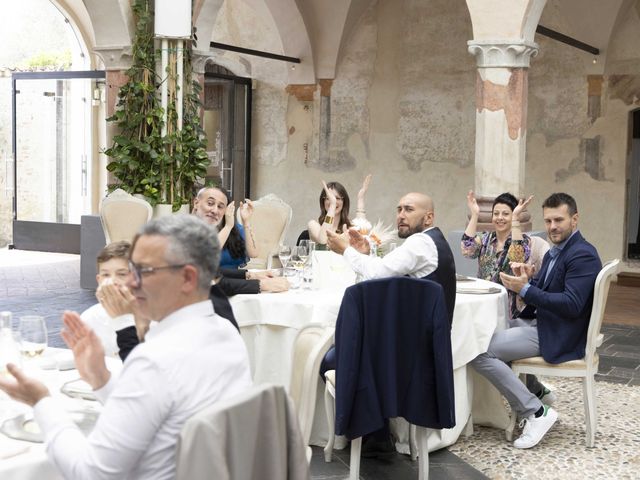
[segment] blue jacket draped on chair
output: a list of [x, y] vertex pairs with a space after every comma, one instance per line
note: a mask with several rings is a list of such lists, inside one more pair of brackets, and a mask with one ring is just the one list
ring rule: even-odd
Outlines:
[[433, 281], [403, 277], [364, 281], [345, 290], [337, 321], [335, 338], [336, 350], [336, 433], [353, 439], [382, 428], [385, 418], [403, 417], [412, 424], [432, 428], [452, 428], [455, 424], [453, 377], [450, 326], [442, 287]]

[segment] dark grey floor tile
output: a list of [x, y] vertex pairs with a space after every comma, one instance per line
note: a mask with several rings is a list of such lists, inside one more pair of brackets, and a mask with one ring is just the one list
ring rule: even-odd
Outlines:
[[[360, 478], [364, 480], [384, 480], [389, 479], [400, 480], [417, 478], [419, 466], [418, 462], [413, 462], [408, 455], [397, 454], [391, 460], [382, 460], [361, 458], [360, 469]], [[445, 448], [429, 454], [430, 478], [470, 480], [478, 480], [488, 478]], [[334, 451], [334, 461], [330, 464], [320, 464], [323, 460], [322, 449], [313, 446], [313, 455], [311, 463], [312, 480], [323, 480], [331, 478], [338, 478], [342, 471], [344, 476], [348, 476], [348, 468], [350, 453], [349, 449], [339, 450]]]
[[[622, 344], [617, 343], [613, 344], [607, 346], [602, 352], [607, 355], [618, 354], [631, 354], [628, 358], [634, 358], [633, 355], [640, 354], [640, 350], [638, 346], [634, 345]], [[621, 338], [626, 338], [624, 337], [618, 337]]]
[[608, 344], [623, 345], [632, 345], [637, 347], [640, 346], [640, 336], [617, 335], [613, 335], [609, 340]]
[[640, 364], [640, 359], [628, 358], [624, 357], [604, 355], [600, 355], [599, 360], [599, 369], [602, 373], [603, 369], [609, 371], [611, 368], [616, 367], [631, 369], [636, 369]]
[[630, 386], [640, 386], [640, 378], [633, 378], [635, 379], [631, 379], [628, 384]]
[[634, 369], [630, 369], [618, 367], [614, 367], [609, 373], [608, 376], [610, 376], [630, 379], [636, 377], [640, 378], [640, 374]]
[[623, 349], [623, 351], [618, 351], [613, 354], [614, 356], [635, 359], [640, 359], [640, 349], [636, 347], [634, 347], [627, 349]]
[[604, 375], [596, 374], [594, 378], [598, 381], [602, 381], [606, 382], [624, 384], [628, 384], [630, 380], [630, 378], [618, 377], [610, 375], [602, 376]]
[[343, 478], [349, 475], [349, 468], [338, 458], [334, 455], [332, 462], [324, 462], [324, 455], [322, 449], [318, 447], [312, 447], [313, 453], [310, 465], [311, 474], [313, 479]]

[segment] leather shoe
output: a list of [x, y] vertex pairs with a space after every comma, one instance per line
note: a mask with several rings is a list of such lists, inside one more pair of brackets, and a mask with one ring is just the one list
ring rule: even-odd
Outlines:
[[389, 459], [396, 454], [395, 444], [390, 436], [385, 440], [377, 440], [372, 437], [364, 437], [361, 450], [361, 457], [367, 458]]

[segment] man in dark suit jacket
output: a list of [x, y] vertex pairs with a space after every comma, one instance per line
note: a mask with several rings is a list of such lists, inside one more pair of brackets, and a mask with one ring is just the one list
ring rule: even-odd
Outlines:
[[602, 266], [595, 248], [585, 240], [577, 229], [578, 217], [576, 202], [570, 195], [563, 193], [554, 193], [543, 202], [543, 215], [549, 239], [553, 246], [545, 256], [539, 273], [533, 280], [533, 266], [524, 264], [512, 264], [514, 276], [500, 274], [504, 286], [520, 295], [528, 305], [517, 320], [517, 326], [495, 333], [486, 353], [479, 355], [472, 363], [475, 369], [493, 383], [509, 402], [512, 408], [525, 422], [523, 433], [514, 443], [515, 448], [531, 448], [538, 443], [557, 420], [557, 412], [544, 403], [521, 382], [508, 365], [513, 360], [541, 355], [548, 363], [559, 363], [584, 357], [587, 331], [592, 307], [595, 280]]

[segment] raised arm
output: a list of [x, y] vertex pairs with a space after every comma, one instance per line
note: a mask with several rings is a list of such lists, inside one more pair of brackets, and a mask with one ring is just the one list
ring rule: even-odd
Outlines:
[[480, 209], [476, 199], [473, 191], [469, 191], [467, 195], [467, 205], [470, 212], [470, 219], [464, 233], [470, 237], [474, 237], [476, 233], [478, 220]]
[[250, 258], [254, 258], [258, 256], [258, 250], [253, 230], [250, 221], [253, 214], [254, 208], [252, 201], [249, 199], [245, 199], [245, 201], [240, 203], [240, 214], [243, 226], [246, 233], [245, 244], [247, 253]]
[[521, 263], [528, 262], [531, 255], [531, 247], [529, 237], [523, 236], [520, 225], [520, 217], [521, 213], [532, 200], [533, 196], [529, 196], [526, 200], [520, 199], [518, 204], [513, 211], [512, 217], [511, 234], [511, 243], [507, 254], [509, 262], [516, 262]]
[[225, 212], [225, 225], [218, 233], [218, 238], [220, 242], [220, 249], [224, 248], [224, 246], [229, 236], [231, 231], [235, 224], [235, 202], [233, 201], [227, 205]]
[[[533, 194], [525, 200], [521, 198], [518, 204], [513, 211], [512, 217], [511, 234], [512, 241], [515, 240], [522, 240], [523, 238], [522, 232], [520, 226], [520, 216], [522, 212], [531, 201], [533, 198]], [[517, 260], [520, 261], [525, 261], [523, 260]]]
[[327, 240], [326, 232], [328, 231], [335, 232], [336, 231], [339, 220], [335, 218], [335, 212], [337, 203], [337, 199], [333, 192], [328, 188], [326, 183], [323, 179], [322, 183], [325, 193], [330, 203], [323, 223], [321, 226], [317, 221], [313, 220], [309, 221], [308, 227], [310, 238], [314, 241], [321, 244], [326, 244]]
[[357, 197], [356, 218], [366, 218], [365, 199], [366, 193], [372, 178], [372, 174], [368, 174], [363, 181], [362, 186], [358, 193]]
[[467, 195], [467, 204], [470, 214], [469, 222], [464, 232], [461, 242], [461, 252], [466, 257], [473, 258], [477, 258], [480, 253], [481, 242], [477, 235], [477, 226], [480, 209], [473, 191], [469, 191]]

